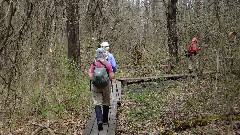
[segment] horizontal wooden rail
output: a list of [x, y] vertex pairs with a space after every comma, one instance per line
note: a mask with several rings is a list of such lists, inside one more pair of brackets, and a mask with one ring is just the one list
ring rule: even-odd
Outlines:
[[[195, 77], [198, 75], [194, 73], [191, 74], [167, 74], [160, 76], [144, 77], [128, 78], [121, 78], [115, 79], [119, 81], [120, 81], [123, 87], [129, 84], [138, 83], [144, 82], [155, 81], [170, 80], [174, 80], [190, 77]], [[216, 72], [213, 71], [209, 71], [207, 72], [203, 72], [203, 74], [211, 74]]]

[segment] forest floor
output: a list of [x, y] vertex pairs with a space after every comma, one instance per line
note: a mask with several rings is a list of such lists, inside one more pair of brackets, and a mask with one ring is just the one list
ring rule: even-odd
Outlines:
[[145, 83], [130, 85], [123, 90], [122, 105], [119, 109], [118, 124], [117, 135], [154, 135], [167, 134], [190, 135], [209, 134], [220, 135], [224, 134], [239, 135], [240, 133], [240, 86], [238, 77], [234, 82], [233, 79], [234, 75], [229, 75], [230, 80], [221, 78], [216, 80], [214, 76], [209, 75], [201, 78], [188, 78], [183, 80], [173, 81], [157, 82]]
[[[233, 74], [229, 74], [225, 77], [221, 76], [209, 75], [196, 78], [190, 78], [175, 80], [142, 83], [138, 84], [132, 84], [126, 87], [122, 91], [122, 104], [118, 111], [118, 116], [117, 135], [155, 135], [166, 134], [171, 135], [175, 134], [180, 135], [190, 135], [209, 134], [220, 135], [224, 134], [239, 135], [240, 133], [240, 82], [240, 77]], [[15, 116], [10, 120], [8, 122], [0, 121], [0, 127], [12, 127], [0, 132], [0, 134], [77, 134], [81, 135], [89, 116], [89, 96], [81, 99], [87, 103], [78, 105], [79, 109], [68, 108], [70, 109], [61, 112], [61, 116], [57, 118], [51, 118], [51, 113], [47, 118], [33, 117], [29, 111], [29, 116]]]

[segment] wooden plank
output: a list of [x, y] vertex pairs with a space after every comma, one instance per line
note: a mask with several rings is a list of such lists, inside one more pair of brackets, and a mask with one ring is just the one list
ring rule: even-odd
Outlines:
[[96, 120], [95, 120], [93, 125], [92, 128], [92, 132], [91, 130], [90, 135], [115, 135], [116, 129], [116, 123], [117, 125], [116, 121], [117, 123], [116, 119], [117, 120], [116, 116], [117, 112], [117, 106], [116, 102], [114, 102], [111, 109], [109, 111], [109, 124], [107, 125], [103, 125], [103, 129], [102, 131], [98, 131], [97, 124]]
[[116, 82], [116, 87], [118, 92], [117, 97], [117, 101], [120, 102], [121, 102], [121, 82], [119, 81]]
[[[150, 81], [165, 80], [174, 80], [184, 78], [191, 77], [195, 77], [198, 75], [196, 74], [165, 74], [167, 75], [159, 76], [146, 77], [132, 78], [118, 78], [117, 80], [121, 82], [122, 82], [126, 83], [123, 85], [126, 85], [136, 83], [146, 82]], [[216, 72], [213, 71], [209, 71], [207, 72], [203, 72], [203, 74], [211, 74]]]
[[89, 135], [107, 135], [108, 133], [108, 125], [103, 125], [103, 130], [102, 131], [98, 131], [98, 129], [97, 120], [95, 120], [92, 126], [91, 133], [90, 131]]
[[107, 125], [103, 125], [103, 130], [99, 132], [98, 129], [97, 123], [96, 116], [95, 112], [92, 112], [90, 116], [91, 116], [88, 122], [87, 123], [83, 133], [83, 135], [115, 135], [117, 126], [117, 117], [116, 119], [117, 113], [117, 107], [118, 109], [117, 103], [120, 99], [121, 101], [121, 82], [117, 81], [116, 81], [112, 84], [111, 89], [111, 109], [109, 111], [109, 124]]
[[109, 122], [108, 135], [115, 135], [116, 133], [117, 123], [116, 122], [118, 121], [114, 120], [112, 120]]
[[116, 81], [113, 85], [113, 93], [111, 93], [115, 96], [112, 96], [116, 99], [112, 99], [111, 105], [111, 109], [109, 111], [109, 122], [108, 127], [109, 125], [108, 131], [108, 135], [115, 135], [117, 126], [117, 120], [116, 115], [117, 117], [117, 111], [118, 107], [117, 102], [119, 101], [119, 97], [121, 97], [121, 83], [120, 81]]
[[99, 135], [107, 135], [108, 133], [108, 125], [103, 125], [103, 130], [99, 132]]
[[192, 76], [192, 74], [165, 74], [167, 75], [159, 76], [146, 77], [132, 78], [120, 78], [116, 80], [123, 81], [127, 81], [142, 80], [157, 79], [170, 79], [175, 78], [188, 76]]
[[98, 135], [99, 131], [98, 130], [97, 120], [95, 120], [93, 125], [92, 130], [90, 134], [91, 135]]
[[96, 117], [95, 112], [92, 112], [90, 116], [90, 118], [86, 125], [84, 130], [83, 135], [90, 135], [95, 121], [96, 119]]
[[117, 102], [113, 102], [112, 105], [111, 109], [109, 111], [109, 116], [110, 118], [109, 119], [113, 117], [115, 118], [116, 113], [117, 115], [117, 111], [118, 105], [117, 107]]
[[111, 101], [117, 100], [116, 99], [116, 90], [115, 83], [112, 83], [111, 88], [112, 88], [111, 93]]
[[112, 91], [111, 96], [111, 100], [113, 101], [117, 101], [117, 102], [121, 101], [121, 82], [119, 81], [114, 81], [116, 82], [112, 84], [111, 89], [112, 87], [111, 93]]
[[118, 105], [117, 107], [117, 102], [113, 102], [112, 108], [111, 109], [109, 115], [110, 118], [108, 119], [110, 119], [109, 122], [108, 135], [115, 135], [117, 126], [117, 117], [116, 119], [117, 113], [117, 109]]

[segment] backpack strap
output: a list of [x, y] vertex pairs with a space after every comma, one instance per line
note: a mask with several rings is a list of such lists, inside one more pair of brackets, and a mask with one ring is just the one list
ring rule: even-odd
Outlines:
[[[106, 60], [104, 59], [104, 63], [102, 61], [98, 60], [103, 66], [106, 67]], [[105, 64], [104, 64], [105, 63]]]
[[107, 68], [106, 67], [106, 64], [107, 62], [104, 58], [104, 64], [102, 61], [98, 60], [101, 64], [106, 68], [107, 72], [109, 75], [109, 72]]
[[92, 63], [95, 69], [96, 65], [97, 67], [96, 62], [98, 61], [99, 62], [106, 68], [106, 62], [108, 61], [104, 60], [104, 64], [101, 60], [97, 60], [97, 61], [95, 61]]

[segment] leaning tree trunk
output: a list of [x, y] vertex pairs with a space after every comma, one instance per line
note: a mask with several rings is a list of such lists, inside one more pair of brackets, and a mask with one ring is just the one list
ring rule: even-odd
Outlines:
[[177, 0], [169, 0], [167, 4], [166, 5], [165, 1], [164, 1], [166, 8], [167, 25], [168, 35], [168, 44], [170, 59], [170, 67], [173, 68], [174, 66], [178, 61], [178, 48], [177, 44], [178, 40], [177, 34], [176, 17], [176, 12], [177, 8], [176, 3], [177, 5]]
[[68, 1], [67, 2], [67, 21], [67, 29], [68, 47], [68, 57], [73, 63], [74, 64], [79, 67], [80, 63], [80, 51], [79, 34], [79, 23], [78, 18], [79, 20], [78, 13], [78, 0], [70, 0]]

